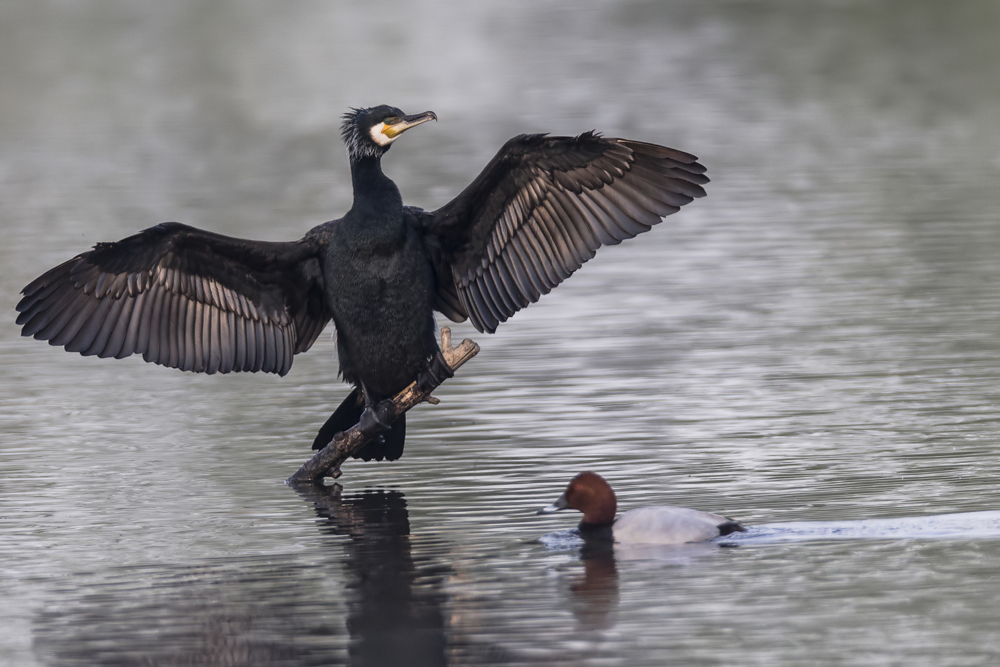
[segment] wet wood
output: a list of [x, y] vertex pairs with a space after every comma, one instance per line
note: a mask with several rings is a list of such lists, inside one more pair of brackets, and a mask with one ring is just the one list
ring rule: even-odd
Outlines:
[[[356, 425], [346, 431], [337, 434], [329, 444], [318, 452], [293, 475], [286, 480], [286, 484], [293, 485], [321, 482], [324, 477], [329, 476], [335, 479], [341, 476], [340, 465], [348, 458], [361, 449], [370, 440], [360, 432], [360, 426]], [[447, 327], [441, 327], [441, 349], [445, 360], [454, 372], [481, 351], [478, 345], [470, 339], [465, 339], [457, 346], [451, 346], [451, 330]], [[414, 382], [392, 399], [398, 416], [421, 402], [427, 402], [435, 405], [439, 403], [438, 399], [419, 389]]]

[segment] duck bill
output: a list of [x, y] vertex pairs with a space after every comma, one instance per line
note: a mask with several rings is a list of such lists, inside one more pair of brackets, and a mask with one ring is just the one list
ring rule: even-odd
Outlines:
[[537, 511], [536, 514], [539, 515], [554, 513], [569, 507], [564, 493], [552, 504]]
[[427, 111], [422, 113], [404, 116], [393, 119], [394, 122], [387, 124], [382, 131], [387, 137], [394, 138], [403, 132], [422, 123], [432, 120], [436, 121], [438, 116], [432, 111]]

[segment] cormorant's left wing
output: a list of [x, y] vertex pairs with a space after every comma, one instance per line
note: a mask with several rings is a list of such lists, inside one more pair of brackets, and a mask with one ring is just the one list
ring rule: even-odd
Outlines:
[[330, 319], [323, 300], [323, 279], [319, 262], [322, 244], [310, 235], [300, 241], [284, 243], [236, 239], [176, 223], [163, 223], [117, 242], [101, 244], [48, 271], [25, 287], [17, 307], [22, 333], [88, 356], [121, 358], [140, 353], [146, 361], [183, 370], [209, 373], [242, 371], [288, 373], [294, 354], [308, 350]]
[[646, 231], [667, 215], [706, 193], [701, 186], [710, 182], [696, 156], [657, 145], [587, 133], [577, 137], [519, 136], [507, 142], [479, 176], [459, 196], [435, 212], [417, 214], [438, 273], [438, 309], [459, 322], [466, 314], [478, 330], [493, 333], [500, 323], [553, 289], [593, 256], [599, 246], [616, 244]]

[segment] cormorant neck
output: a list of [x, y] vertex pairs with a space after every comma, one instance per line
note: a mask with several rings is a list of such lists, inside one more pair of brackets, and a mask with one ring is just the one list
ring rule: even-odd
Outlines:
[[381, 156], [374, 157], [370, 156], [363, 156], [351, 161], [352, 180], [355, 193], [362, 189], [380, 185], [384, 186], [384, 182], [392, 183], [383, 173], [381, 167]]
[[381, 170], [381, 156], [374, 157], [364, 156], [351, 161], [352, 180], [354, 197], [353, 209], [370, 211], [388, 209], [392, 210], [401, 209], [402, 205], [401, 196], [397, 187]]

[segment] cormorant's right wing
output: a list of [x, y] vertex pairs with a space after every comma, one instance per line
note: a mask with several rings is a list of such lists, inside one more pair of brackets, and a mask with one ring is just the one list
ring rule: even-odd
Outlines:
[[558, 285], [595, 254], [597, 248], [636, 236], [705, 192], [701, 186], [710, 181], [694, 155], [656, 145], [586, 133], [577, 137], [519, 136], [507, 142], [479, 176], [453, 200], [436, 211], [418, 216], [438, 272], [438, 308], [452, 319], [462, 320], [466, 314], [479, 331], [494, 332], [499, 324]]
[[323, 279], [319, 261], [321, 244], [309, 236], [297, 242], [279, 243], [239, 240], [176, 223], [163, 223], [117, 242], [100, 244], [47, 272], [23, 288], [17, 323], [23, 326], [22, 333], [84, 355], [121, 358], [141, 353], [145, 361], [194, 372], [264, 371], [285, 375], [291, 367], [293, 355], [308, 350], [330, 319], [323, 300]]

